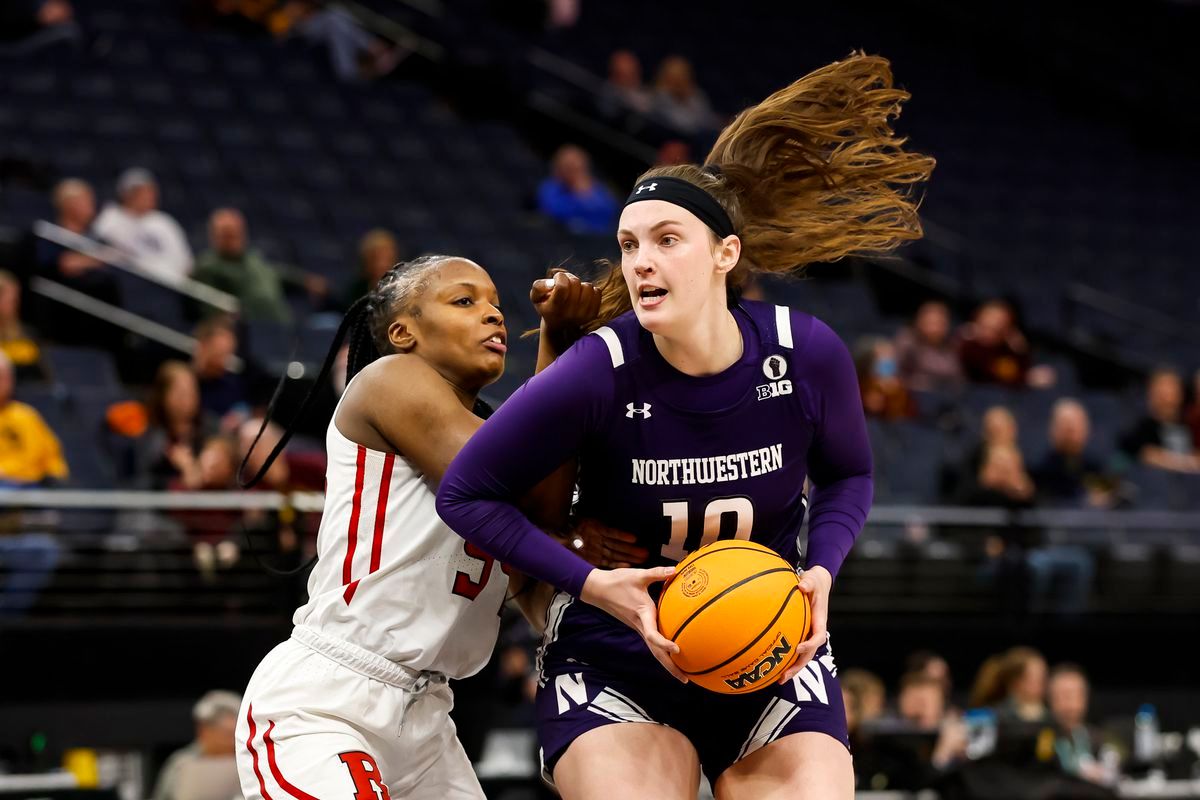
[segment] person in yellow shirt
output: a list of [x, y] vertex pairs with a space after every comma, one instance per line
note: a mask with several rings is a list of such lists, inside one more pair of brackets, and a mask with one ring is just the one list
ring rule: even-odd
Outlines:
[[21, 378], [44, 378], [41, 362], [40, 349], [34, 337], [21, 320], [21, 289], [19, 281], [14, 274], [6, 270], [0, 270], [0, 352], [9, 358]]
[[[58, 440], [37, 411], [27, 404], [12, 400], [14, 384], [14, 366], [7, 356], [0, 354], [0, 489], [67, 479], [68, 469]], [[52, 534], [41, 532], [27, 532], [17, 528], [21, 532], [10, 533], [0, 530], [0, 618], [22, 616], [32, 606], [42, 588], [50, 581], [61, 555], [61, 546]]]
[[6, 356], [0, 355], [0, 484], [16, 485], [39, 484], [49, 481], [65, 480], [68, 476], [68, 468], [59, 440], [35, 408], [12, 399], [15, 381], [13, 364]]

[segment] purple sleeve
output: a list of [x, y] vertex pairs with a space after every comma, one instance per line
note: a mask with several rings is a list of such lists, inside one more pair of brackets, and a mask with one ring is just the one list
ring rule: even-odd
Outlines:
[[813, 499], [809, 516], [808, 549], [806, 567], [823, 566], [835, 577], [864, 525], [873, 497], [872, 456], [855, 368], [848, 349], [838, 336], [824, 323], [814, 319], [805, 354], [817, 403], [818, 425], [808, 456], [809, 476], [813, 485]]
[[578, 455], [588, 430], [601, 418], [612, 397], [612, 367], [606, 344], [596, 336], [586, 336], [547, 369], [530, 379], [476, 432], [448, 467], [437, 494], [437, 511], [446, 524], [464, 538], [518, 570], [578, 597], [593, 566], [554, 540], [531, 522], [515, 504], [519, 498], [567, 460]]

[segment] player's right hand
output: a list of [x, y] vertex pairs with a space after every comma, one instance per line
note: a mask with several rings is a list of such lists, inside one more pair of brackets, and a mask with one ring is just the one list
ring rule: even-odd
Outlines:
[[658, 630], [656, 607], [647, 590], [651, 584], [668, 579], [675, 573], [675, 567], [658, 567], [649, 569], [593, 569], [584, 584], [581, 596], [582, 600], [603, 610], [640, 633], [651, 652], [667, 671], [682, 682], [687, 684], [688, 678], [673, 662], [670, 655], [679, 652], [679, 646], [663, 636]]
[[601, 294], [598, 287], [579, 278], [566, 270], [555, 268], [551, 277], [534, 281], [530, 291], [530, 300], [550, 331], [567, 331], [579, 328], [595, 319], [600, 310]]
[[632, 567], [644, 563], [649, 557], [648, 550], [637, 545], [637, 538], [635, 534], [609, 527], [593, 519], [583, 518], [574, 525], [568, 534], [571, 543], [580, 545], [574, 549], [578, 554], [590, 563], [608, 569]]

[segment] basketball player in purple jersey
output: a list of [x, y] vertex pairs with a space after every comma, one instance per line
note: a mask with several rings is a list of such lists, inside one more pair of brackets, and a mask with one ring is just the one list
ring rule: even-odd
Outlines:
[[[929, 176], [933, 159], [905, 151], [887, 124], [908, 94], [892, 87], [889, 64], [880, 58], [855, 55], [811, 74], [743, 113], [723, 132], [704, 166], [654, 168], [637, 181], [621, 214], [618, 235], [623, 260], [607, 279], [601, 325], [517, 392], [459, 453], [440, 486], [437, 509], [449, 526], [486, 551], [561, 589], [550, 606], [540, 663], [539, 736], [547, 769], [568, 800], [642, 796], [694, 798], [702, 768], [719, 798], [852, 797], [853, 782], [844, 711], [825, 629], [833, 579], [864, 523], [872, 496], [871, 457], [854, 368], [846, 347], [829, 327], [805, 313], [736, 298], [750, 272], [782, 273], [854, 253], [886, 251], [921, 234], [910, 190]], [[801, 587], [813, 602], [813, 633], [783, 678], [763, 669], [772, 686], [745, 696], [716, 695], [691, 685], [668, 657], [674, 647], [656, 629], [649, 583], [662, 572], [596, 569], [551, 541], [518, 510], [513, 500], [565, 461], [579, 457], [579, 513], [637, 534], [658, 565], [670, 565], [717, 538], [748, 538], [768, 546], [802, 569]], [[810, 511], [807, 551], [800, 553], [797, 536], [806, 511]], [[802, 489], [807, 478], [814, 488], [811, 509]]]

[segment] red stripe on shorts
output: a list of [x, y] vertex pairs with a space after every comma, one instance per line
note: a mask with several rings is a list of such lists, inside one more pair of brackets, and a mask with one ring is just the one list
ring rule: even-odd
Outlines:
[[346, 587], [344, 594], [345, 603], [349, 604], [357, 586], [357, 582], [352, 582], [353, 557], [357, 546], [358, 530], [365, 473], [366, 448], [360, 444], [357, 448], [357, 457], [355, 483], [355, 489], [352, 502], [352, 512], [348, 532], [348, 543], [343, 568], [343, 582]]
[[272, 774], [278, 784], [289, 794], [297, 800], [319, 800], [294, 786], [285, 779], [278, 767], [275, 754], [275, 746], [271, 736], [275, 723], [270, 720], [268, 729], [264, 732], [263, 739], [266, 745], [268, 764]]
[[390, 484], [394, 468], [395, 454], [388, 453], [385, 458], [381, 479], [375, 518], [373, 544], [370, 566], [370, 573], [377, 571], [380, 565], [382, 542]]
[[261, 794], [265, 800], [272, 800], [267, 792], [264, 779], [259, 767], [258, 755], [253, 746], [252, 741], [256, 733], [256, 726], [252, 717], [252, 704], [248, 706], [247, 720], [249, 731], [249, 736], [246, 744], [252, 760], [253, 770], [259, 784]]

